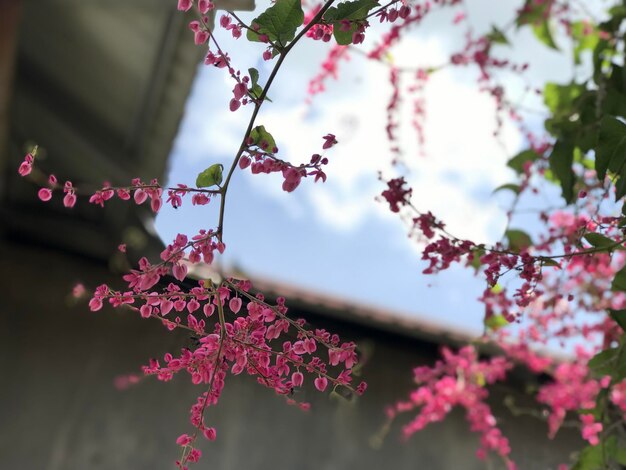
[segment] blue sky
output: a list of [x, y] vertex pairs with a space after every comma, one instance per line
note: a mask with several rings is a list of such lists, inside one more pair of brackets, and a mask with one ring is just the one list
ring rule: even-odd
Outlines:
[[[418, 246], [408, 238], [403, 222], [374, 197], [383, 189], [376, 172], [393, 175], [384, 128], [384, 111], [390, 92], [386, 68], [355, 55], [342, 69], [341, 80], [328, 83], [328, 92], [320, 96], [310, 106], [305, 103], [308, 80], [316, 73], [328, 47], [309, 41], [300, 43], [286, 62], [257, 123], [262, 124], [274, 135], [283, 158], [300, 163], [321, 148], [323, 134], [334, 132], [341, 143], [329, 151], [328, 180], [325, 184], [305, 180], [293, 194], [281, 191], [281, 178], [237, 171], [229, 190], [225, 224], [226, 254], [218, 261], [227, 266], [236, 266], [255, 277], [264, 276], [344, 298], [479, 332], [482, 324], [482, 309], [477, 299], [485, 285], [467, 270], [453, 269], [436, 276], [423, 276]], [[453, 234], [482, 242], [494, 242], [502, 236], [507, 195], [493, 196], [492, 189], [514, 178], [505, 165], [506, 160], [524, 146], [524, 139], [514, 126], [506, 123], [499, 143], [492, 138], [494, 127], [494, 105], [490, 97], [477, 91], [475, 69], [438, 72], [429, 85], [427, 94], [426, 157], [419, 156], [410, 122], [410, 102], [406, 102], [403, 117], [407, 123], [401, 130], [416, 206], [444, 218]], [[197, 173], [216, 162], [229, 166], [245, 128], [251, 107], [232, 113], [227, 110], [233, 84], [221, 70], [200, 66], [170, 161], [169, 182], [193, 184]], [[398, 65], [431, 65], [445, 62], [451, 53], [464, 47], [461, 31], [451, 25], [455, 11], [436, 14], [392, 52]], [[534, 84], [571, 78], [571, 62], [539, 45], [528, 32], [520, 32], [515, 40], [524, 46], [506, 54], [520, 61], [532, 58], [529, 78]], [[216, 226], [218, 203], [200, 208], [163, 209], [156, 221], [159, 235], [168, 242], [177, 234]], [[469, 1], [470, 19], [477, 33], [508, 20], [519, 2]], [[237, 68], [258, 67], [263, 84], [269, 72], [268, 65], [258, 61], [262, 48], [245, 40], [231, 41], [220, 35]], [[513, 96], [523, 95], [524, 81], [509, 75], [505, 81]], [[542, 105], [536, 98], [526, 99], [526, 105], [537, 109]], [[367, 38], [371, 45], [379, 33], [373, 30]]]

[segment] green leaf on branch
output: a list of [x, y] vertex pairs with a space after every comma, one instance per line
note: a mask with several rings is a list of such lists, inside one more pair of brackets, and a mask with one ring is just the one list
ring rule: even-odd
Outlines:
[[615, 436], [610, 436], [600, 445], [586, 447], [580, 452], [578, 460], [571, 470], [598, 470], [607, 468], [607, 462], [613, 459], [616, 453], [617, 449]]
[[553, 38], [550, 23], [549, 9], [551, 2], [538, 2], [534, 0], [527, 0], [517, 16], [516, 23], [518, 28], [525, 25], [531, 25], [533, 32], [537, 39], [549, 47], [558, 50]]
[[[598, 137], [598, 144], [596, 150], [595, 168], [600, 181], [604, 180], [608, 169], [612, 172], [620, 175], [620, 180], [624, 179], [621, 175], [623, 172], [626, 160], [626, 125], [615, 117], [609, 116], [604, 116], [601, 121]], [[624, 194], [624, 189], [620, 187], [620, 190], [616, 196], [619, 200]]]
[[546, 19], [538, 23], [533, 24], [532, 29], [535, 37], [545, 45], [555, 50], [559, 50], [553, 38], [550, 22]]
[[507, 166], [508, 166], [514, 170], [519, 174], [523, 172], [525, 163], [529, 161], [532, 162], [536, 161], [540, 156], [534, 150], [530, 150], [525, 150], [519, 153], [513, 157], [507, 162]]
[[561, 270], [561, 266], [559, 262], [554, 259], [546, 257], [541, 257], [538, 259], [542, 262], [543, 266], [555, 267]]
[[[257, 100], [259, 100], [263, 92], [263, 90], [261, 86], [257, 84], [256, 84], [251, 87], [249, 91], [253, 98]], [[265, 96], [264, 101], [272, 102], [272, 101], [269, 97]]]
[[534, 24], [547, 18], [546, 17], [547, 7], [549, 6], [549, 2], [537, 2], [534, 0], [526, 0], [524, 5], [521, 9], [516, 19], [517, 28], [518, 27], [528, 24]]
[[609, 468], [615, 468], [613, 464], [616, 463], [622, 466], [626, 465], [626, 449], [619, 444], [615, 435], [612, 435], [605, 438], [599, 445], [586, 447], [580, 452], [578, 461], [572, 468], [572, 470], [599, 470]]
[[613, 374], [615, 370], [615, 366], [620, 348], [613, 348], [601, 351], [588, 361], [588, 365], [589, 369], [595, 376], [600, 377]]
[[265, 35], [272, 42], [284, 47], [290, 41], [294, 39], [297, 29], [303, 24], [304, 18], [304, 14], [301, 5], [301, 0], [277, 0], [274, 4], [258, 16], [252, 23], [254, 30], [250, 29], [246, 32], [248, 41], [261, 42], [260, 35]]
[[576, 64], [580, 64], [581, 53], [585, 50], [593, 51], [598, 44], [599, 40], [599, 31], [596, 26], [588, 22], [577, 21], [572, 23], [570, 29], [572, 37], [574, 40], [574, 59]]
[[484, 320], [484, 324], [489, 330], [496, 331], [509, 324], [509, 323], [503, 315], [492, 315]]
[[196, 184], [197, 188], [210, 187], [216, 185], [220, 185], [222, 181], [223, 177], [223, 164], [214, 164], [197, 175]]
[[520, 230], [512, 229], [506, 231], [505, 235], [507, 238], [509, 243], [508, 244], [509, 248], [514, 251], [519, 252], [526, 249], [532, 245], [532, 240], [530, 236], [525, 232]]
[[626, 376], [626, 348], [622, 346], [601, 351], [588, 361], [588, 367], [594, 376], [600, 378], [608, 375], [616, 382], [623, 380]]
[[521, 190], [521, 186], [511, 183], [507, 183], [509, 184], [504, 184], [496, 188], [493, 192], [498, 192], [502, 190], [509, 190], [515, 193], [515, 194], [519, 194]]
[[250, 138], [252, 142], [252, 144], [270, 152], [274, 152], [275, 147], [276, 149], [276, 144], [275, 140], [271, 134], [267, 132], [264, 126], [260, 125], [253, 128], [250, 134]]
[[248, 70], [251, 81], [251, 85], [253, 88], [256, 84], [257, 85], [259, 77], [259, 73], [257, 69], [255, 68], [249, 68]]
[[615, 241], [603, 235], [597, 233], [588, 233], [584, 235], [584, 239], [588, 242], [595, 248], [602, 248], [611, 249], [615, 248]]
[[370, 10], [379, 5], [379, 3], [375, 0], [356, 0], [352, 1], [348, 1], [340, 3], [335, 7], [332, 7], [327, 10], [323, 17], [325, 21], [330, 22], [345, 20], [364, 20], [369, 13]]
[[492, 25], [491, 32], [486, 36], [489, 41], [493, 44], [498, 44], [509, 45], [510, 43], [505, 34], [499, 29], [494, 25]]
[[[357, 30], [357, 22], [365, 20], [370, 11], [380, 4], [374, 0], [355, 0], [340, 3], [336, 7], [332, 7], [327, 10], [323, 17], [326, 22], [333, 24], [333, 32], [336, 42], [340, 45], [346, 45], [351, 44], [353, 35]], [[351, 23], [350, 28], [344, 31], [342, 27], [342, 20], [349, 20]]]
[[568, 140], [558, 140], [555, 144], [549, 158], [550, 168], [560, 183], [562, 190], [562, 195], [567, 203], [573, 202], [574, 192], [575, 175], [572, 169], [574, 154], [574, 147], [572, 142]]
[[545, 85], [543, 94], [545, 103], [556, 119], [566, 114], [571, 115], [574, 102], [585, 90], [585, 86], [574, 83], [563, 85], [550, 82]]
[[622, 330], [626, 331], [626, 310], [617, 310], [609, 309], [609, 314], [612, 319], [622, 328]]
[[613, 280], [612, 285], [612, 290], [615, 291], [626, 291], [626, 266], [616, 273], [616, 274]]
[[480, 269], [481, 263], [480, 258], [485, 255], [485, 250], [481, 248], [477, 248], [471, 252], [471, 256], [472, 256], [471, 260], [469, 264], [476, 270]]

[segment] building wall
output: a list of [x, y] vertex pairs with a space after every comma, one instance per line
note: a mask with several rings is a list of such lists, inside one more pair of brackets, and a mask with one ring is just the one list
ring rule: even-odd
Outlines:
[[[0, 371], [0, 469], [17, 468], [51, 470], [120, 469], [147, 470], [172, 469], [179, 452], [173, 440], [181, 433], [190, 431], [187, 409], [204, 389], [192, 386], [185, 376], [164, 385], [150, 379], [130, 389], [118, 392], [112, 384], [117, 375], [135, 372], [148, 359], [185, 346], [190, 340], [185, 334], [167, 332], [159, 323], [141, 319], [133, 313], [108, 310], [92, 313], [83, 304], [75, 305], [67, 296], [78, 279], [91, 286], [116, 280], [104, 265], [71, 255], [6, 241], [0, 243]], [[403, 443], [400, 438], [400, 423], [395, 424], [379, 449], [369, 443], [384, 422], [384, 406], [408, 395], [412, 366], [434, 361], [437, 346], [344, 323], [327, 324], [319, 317], [312, 320], [360, 342], [371, 354], [362, 372], [370, 387], [355, 403], [334, 399], [308, 389], [297, 396], [312, 403], [314, 409], [307, 413], [288, 405], [279, 397], [244, 376], [228, 379], [220, 405], [208, 412], [207, 419], [218, 428], [218, 439], [215, 443], [202, 442], [203, 460], [196, 468], [228, 470], [257, 469], [287, 470], [382, 469], [459, 469], [502, 468], [502, 462], [492, 458], [491, 467], [473, 458], [478, 439], [469, 432], [461, 411]], [[513, 445], [515, 458], [521, 469], [554, 469], [558, 463], [567, 462], [570, 451], [581, 444], [573, 434], [562, 431], [553, 442], [546, 439], [547, 424], [531, 417], [515, 417], [500, 404], [509, 393], [524, 407], [523, 381], [497, 388], [493, 395], [494, 409]]]

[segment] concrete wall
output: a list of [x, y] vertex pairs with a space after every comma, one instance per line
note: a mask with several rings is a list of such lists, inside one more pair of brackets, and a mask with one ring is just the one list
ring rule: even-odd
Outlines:
[[[68, 292], [78, 279], [90, 286], [113, 279], [104, 265], [63, 253], [6, 242], [0, 242], [0, 417], [0, 469], [58, 470], [115, 469], [151, 470], [172, 469], [179, 452], [173, 441], [181, 432], [189, 432], [188, 409], [201, 390], [182, 377], [166, 384], [150, 380], [123, 392], [115, 389], [112, 382], [117, 375], [136, 371], [147, 359], [185, 346], [190, 339], [183, 334], [171, 333], [158, 324], [126, 312], [107, 310], [93, 313], [68, 301]], [[324, 325], [323, 318], [312, 318], [316, 323], [333, 329], [366, 345], [373, 352], [363, 371], [370, 388], [356, 403], [340, 402], [309, 390], [298, 396], [313, 403], [313, 411], [306, 413], [284, 404], [283, 400], [245, 376], [228, 380], [220, 405], [208, 413], [208, 420], [218, 428], [218, 440], [213, 443], [202, 442], [203, 460], [196, 468], [228, 470], [259, 469], [285, 470], [380, 469], [457, 469], [502, 468], [502, 463], [494, 458], [489, 466], [473, 458], [478, 439], [468, 431], [462, 412], [403, 443], [399, 438], [400, 422], [392, 430], [378, 450], [368, 443], [384, 422], [383, 406], [405, 396], [411, 385], [411, 369], [417, 364], [434, 361], [436, 346], [347, 324]], [[515, 417], [500, 404], [505, 396], [512, 393], [525, 406], [519, 390], [525, 386], [520, 382], [496, 389], [493, 395], [494, 407], [514, 447], [514, 457], [522, 469], [548, 469], [568, 460], [569, 452], [580, 443], [573, 434], [562, 433], [553, 441], [546, 440], [546, 423], [530, 417]]]

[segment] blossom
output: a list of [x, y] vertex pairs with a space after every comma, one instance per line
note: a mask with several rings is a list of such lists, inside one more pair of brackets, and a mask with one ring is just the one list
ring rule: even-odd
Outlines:
[[38, 192], [38, 196], [41, 201], [46, 202], [50, 201], [52, 197], [52, 191], [48, 188], [41, 188]]

